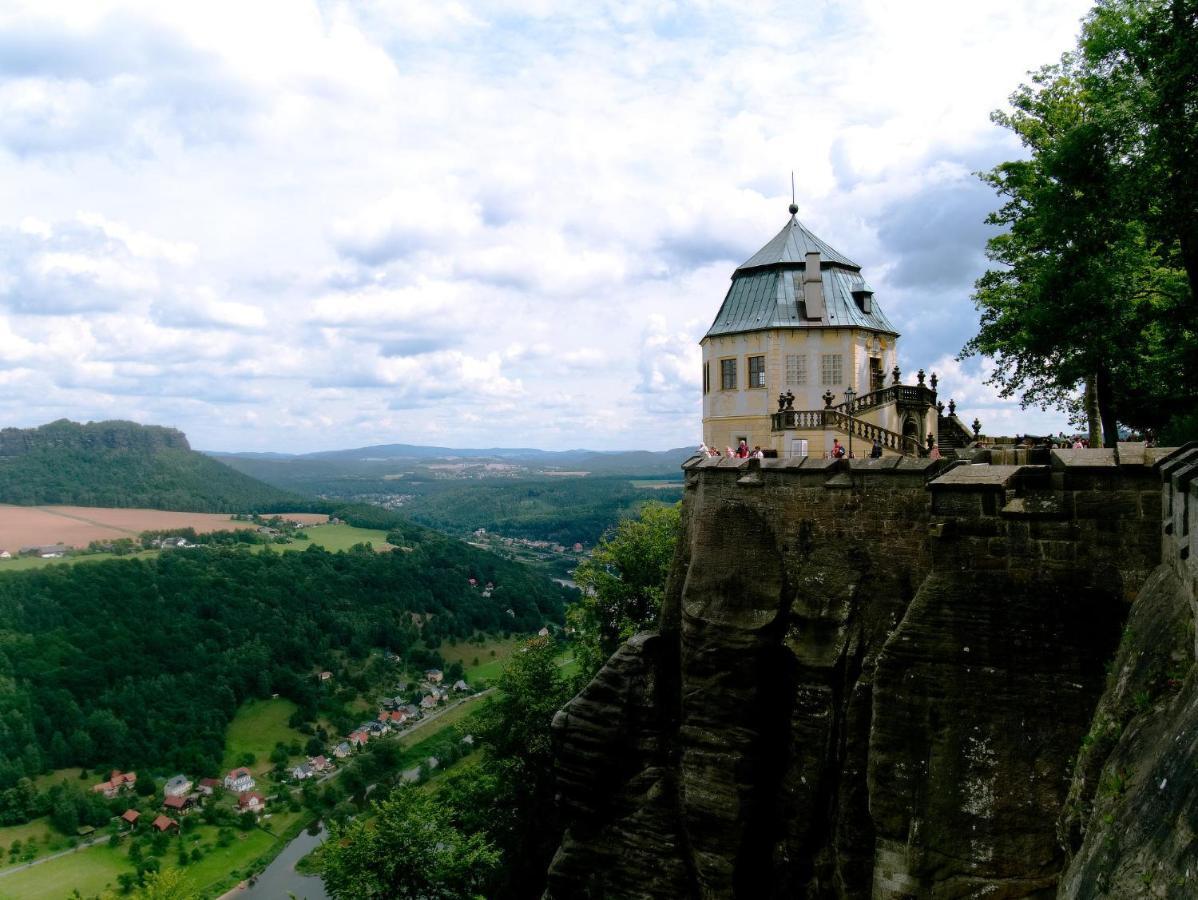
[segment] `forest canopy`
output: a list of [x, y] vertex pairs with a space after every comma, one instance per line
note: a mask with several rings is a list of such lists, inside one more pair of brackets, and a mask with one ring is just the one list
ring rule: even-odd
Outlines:
[[[99, 766], [215, 773], [222, 755], [226, 728], [242, 701], [279, 694], [312, 711], [319, 686], [311, 673], [328, 665], [334, 651], [359, 659], [378, 647], [403, 655], [478, 632], [529, 631], [562, 619], [565, 589], [525, 567], [408, 524], [395, 538], [403, 541], [404, 549], [380, 554], [364, 546], [336, 554], [314, 547], [293, 554], [205, 548], [141, 559], [59, 566], [0, 575], [0, 790], [12, 787], [20, 778], [63, 766]], [[469, 584], [470, 579], [496, 585], [489, 598]]]
[[272, 487], [191, 449], [184, 434], [174, 429], [122, 421], [110, 421], [82, 424], [62, 419], [34, 429], [0, 429], [0, 502], [21, 505], [54, 504], [113, 507], [165, 509], [196, 512], [299, 511], [311, 505], [295, 494]]

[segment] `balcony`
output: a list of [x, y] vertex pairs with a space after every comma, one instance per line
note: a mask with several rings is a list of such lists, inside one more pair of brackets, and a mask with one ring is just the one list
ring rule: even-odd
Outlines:
[[[850, 416], [841, 407], [830, 407], [820, 410], [782, 410], [771, 415], [771, 429], [774, 433], [789, 431], [812, 431], [833, 430], [872, 443], [876, 439], [884, 449], [910, 456], [918, 456], [921, 452], [921, 444], [918, 438], [900, 434]], [[902, 390], [923, 391], [928, 389], [896, 386]], [[868, 397], [881, 392], [872, 392]], [[894, 391], [893, 387], [884, 390]]]

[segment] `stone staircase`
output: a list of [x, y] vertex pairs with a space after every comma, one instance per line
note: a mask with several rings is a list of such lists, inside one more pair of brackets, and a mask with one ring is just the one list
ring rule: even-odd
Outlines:
[[938, 442], [942, 455], [947, 456], [951, 455], [956, 456], [957, 452], [967, 447], [973, 440], [973, 434], [956, 415], [947, 415], [939, 414], [938, 419]]

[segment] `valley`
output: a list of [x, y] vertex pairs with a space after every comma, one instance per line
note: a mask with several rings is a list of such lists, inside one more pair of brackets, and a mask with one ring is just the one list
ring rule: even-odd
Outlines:
[[[85, 896], [120, 887], [121, 877], [142, 871], [148, 859], [180, 868], [196, 898], [214, 898], [266, 868], [316, 818], [332, 814], [332, 807], [362, 788], [355, 765], [382, 751], [377, 743], [334, 761], [335, 736], [326, 746], [331, 768], [310, 782], [286, 774], [310, 758], [312, 730], [292, 725], [298, 707], [289, 699], [248, 700], [238, 710], [227, 728], [220, 772], [245, 764], [265, 796], [268, 810], [250, 827], [236, 817], [236, 795], [220, 790], [201, 807], [176, 817], [182, 827], [167, 840], [137, 835], [162, 808], [160, 787], [150, 796], [129, 795], [121, 805], [141, 811], [141, 821], [135, 829], [119, 822], [85, 837], [62, 834], [47, 816], [0, 829], [0, 900], [51, 900], [77, 889]], [[386, 768], [411, 781], [442, 777], [457, 762], [445, 754], [446, 741], [459, 743], [471, 733], [471, 719], [479, 704], [486, 701], [487, 683], [523, 645], [525, 637], [499, 638], [442, 646], [443, 658], [478, 688], [398, 731], [377, 738], [386, 742]], [[38, 790], [64, 783], [80, 783], [80, 769], [66, 768], [35, 778]], [[352, 692], [354, 705], [377, 706], [379, 690]], [[339, 789], [339, 779], [346, 773], [357, 788]], [[572, 663], [568, 651], [563, 651], [561, 665], [567, 670]], [[464, 744], [463, 761], [472, 759], [469, 746]], [[100, 776], [89, 772], [85, 788]]]
[[[261, 872], [317, 819], [344, 830], [376, 816], [374, 804], [410, 781], [430, 796], [480, 790], [474, 806], [503, 804], [511, 765], [535, 737], [505, 738], [532, 725], [541, 730], [583, 677], [564, 617], [574, 571], [609, 528], [651, 502], [673, 502], [682, 494], [671, 454], [539, 454], [534, 451], [489, 451], [481, 457], [440, 454], [290, 461], [231, 458], [256, 473], [240, 472], [191, 451], [182, 434], [125, 423], [60, 423], [26, 432], [6, 431], [0, 478], [22, 479], [16, 503], [0, 504], [0, 606], [8, 630], [0, 643], [0, 672], [14, 687], [0, 699], [0, 900], [130, 892], [162, 872], [185, 879], [191, 898], [214, 898]], [[204, 472], [204, 491], [193, 491], [184, 476], [171, 491], [147, 493], [166, 467]], [[523, 778], [546, 786], [544, 759]], [[95, 496], [107, 503], [67, 502]]]

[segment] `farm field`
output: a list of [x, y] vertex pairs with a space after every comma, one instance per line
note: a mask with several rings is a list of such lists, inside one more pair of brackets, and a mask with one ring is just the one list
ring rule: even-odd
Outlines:
[[258, 776], [273, 768], [269, 757], [277, 742], [288, 744], [298, 739], [302, 746], [309, 738], [288, 725], [289, 718], [296, 709], [296, 705], [292, 701], [280, 698], [265, 700], [250, 700], [243, 704], [237, 711], [226, 733], [225, 753], [222, 763], [222, 770], [229, 770], [240, 765], [239, 759], [246, 754], [253, 754], [257, 761], [248, 767]]
[[71, 895], [72, 890], [78, 890], [82, 896], [97, 896], [107, 888], [115, 888], [118, 874], [130, 869], [123, 852], [101, 844], [60, 857], [23, 870], [0, 875], [0, 900], [60, 900]]
[[485, 681], [489, 684], [496, 680], [511, 655], [528, 640], [529, 635], [506, 638], [488, 638], [482, 645], [460, 640], [455, 646], [444, 642], [439, 648], [439, 652], [447, 665], [459, 661], [464, 668], [465, 680], [473, 686], [480, 681]]
[[[0, 548], [15, 554], [21, 546], [61, 544], [84, 549], [91, 541], [135, 537], [143, 531], [191, 527], [198, 533], [256, 527], [252, 523], [234, 521], [228, 514], [196, 513], [141, 509], [125, 509], [67, 506], [45, 506], [29, 507], [0, 505]], [[307, 524], [314, 524], [326, 521], [328, 517], [318, 514], [287, 514], [287, 518]]]
[[344, 524], [322, 526], [305, 532], [309, 536], [308, 540], [296, 540], [289, 544], [281, 545], [271, 545], [272, 550], [283, 552], [301, 551], [314, 544], [332, 552], [347, 550], [356, 544], [371, 543], [376, 550], [391, 549], [391, 545], [386, 542], [386, 531], [356, 527]]
[[[18, 865], [26, 859], [30, 840], [33, 839], [33, 857], [37, 858], [65, 848], [69, 839], [50, 826], [48, 817], [42, 817], [23, 824], [0, 827], [0, 871]], [[19, 858], [13, 858], [8, 851], [17, 840], [23, 849]]]
[[[359, 528], [343, 524], [333, 525], [321, 525], [306, 532], [310, 537], [306, 540], [296, 540], [289, 544], [250, 545], [251, 552], [262, 552], [268, 545], [272, 552], [298, 552], [314, 545], [322, 547], [332, 552], [348, 549], [356, 544], [369, 542], [379, 551], [391, 549], [391, 545], [386, 542], [386, 531]], [[43, 559], [39, 557], [17, 557], [0, 561], [0, 572], [20, 571], [39, 568], [49, 565], [75, 564], [115, 559], [148, 559], [158, 556], [159, 550], [150, 550], [118, 556], [114, 554], [104, 553], [70, 556], [58, 559]], [[239, 523], [228, 520], [227, 525], [244, 527], [249, 523]], [[4, 510], [12, 508], [0, 506], [0, 518]]]

